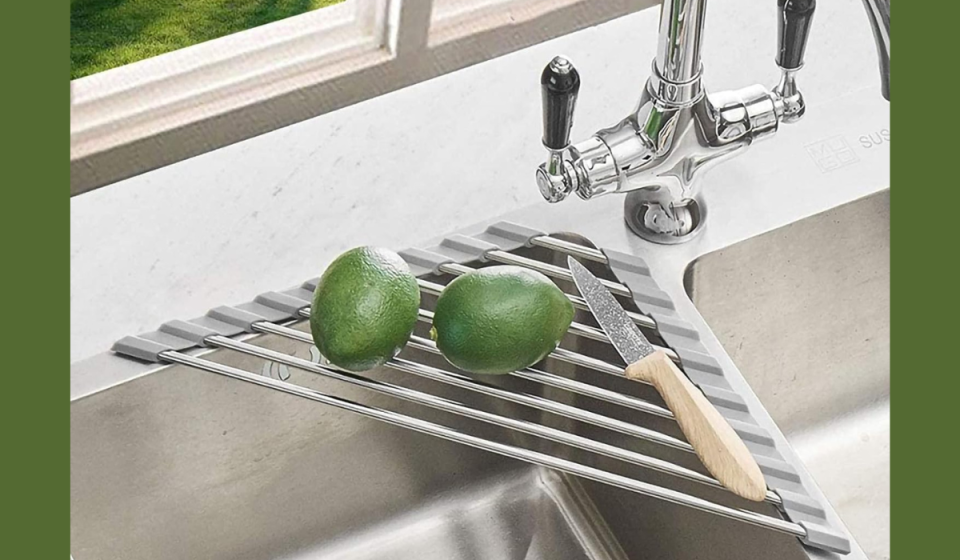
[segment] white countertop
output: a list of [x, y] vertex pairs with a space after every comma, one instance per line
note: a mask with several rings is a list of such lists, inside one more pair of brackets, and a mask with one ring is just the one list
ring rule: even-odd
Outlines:
[[[573, 59], [583, 79], [573, 136], [579, 138], [622, 117], [636, 101], [654, 55], [657, 30], [657, 10], [647, 10], [288, 127], [73, 198], [71, 202], [71, 361], [76, 361], [104, 351], [119, 337], [157, 328], [162, 321], [199, 316], [213, 306], [247, 301], [260, 292], [290, 287], [319, 274], [336, 254], [355, 245], [372, 244], [400, 249], [526, 205], [543, 204], [534, 182], [534, 169], [542, 159], [539, 78], [542, 66], [559, 52]], [[837, 0], [819, 4], [800, 81], [811, 111], [832, 99], [868, 86], [879, 95], [879, 80], [874, 43], [861, 0]], [[714, 91], [756, 83], [775, 84], [776, 4], [751, 0], [715, 0], [709, 6], [703, 53], [706, 85]], [[562, 204], [590, 204], [573, 199]]]

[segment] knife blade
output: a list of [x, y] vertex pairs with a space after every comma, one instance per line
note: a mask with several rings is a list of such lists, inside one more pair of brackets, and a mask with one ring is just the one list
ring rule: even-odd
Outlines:
[[616, 299], [590, 271], [572, 257], [568, 257], [568, 267], [575, 283], [589, 308], [617, 351], [628, 365], [625, 371], [626, 378], [647, 382], [655, 387], [674, 416], [681, 430], [706, 468], [723, 486], [740, 496], [753, 501], [763, 501], [766, 497], [766, 484], [758, 465], [744, 443], [724, 418], [663, 351], [656, 350], [630, 318]]
[[572, 257], [568, 257], [568, 266], [575, 283], [593, 315], [610, 339], [615, 348], [627, 364], [632, 364], [653, 353], [655, 349], [642, 333], [609, 291], [588, 269]]

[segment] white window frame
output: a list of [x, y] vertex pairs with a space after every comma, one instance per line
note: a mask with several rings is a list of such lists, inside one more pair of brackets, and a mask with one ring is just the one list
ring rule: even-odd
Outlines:
[[468, 6], [453, 10], [438, 9], [438, 18], [432, 18], [433, 0], [350, 0], [346, 3], [314, 11], [71, 81], [71, 195], [75, 195], [174, 162], [546, 40], [656, 4], [658, 0], [470, 0]]

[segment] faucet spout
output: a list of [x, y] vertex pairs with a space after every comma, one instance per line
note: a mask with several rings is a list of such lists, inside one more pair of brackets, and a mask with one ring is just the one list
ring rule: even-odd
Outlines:
[[890, 0], [863, 0], [867, 14], [876, 42], [881, 80], [881, 95], [890, 102]]
[[678, 84], [699, 80], [701, 72], [701, 46], [706, 5], [706, 0], [664, 0], [661, 9], [658, 48], [655, 63], [655, 70], [663, 81]]

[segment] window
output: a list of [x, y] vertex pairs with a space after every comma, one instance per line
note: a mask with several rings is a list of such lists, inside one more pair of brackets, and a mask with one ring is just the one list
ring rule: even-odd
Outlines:
[[294, 16], [71, 81], [71, 194], [77, 194], [378, 95], [655, 4], [655, 0], [347, 0], [342, 3]]
[[[346, 0], [70, 0], [71, 16], [71, 80], [197, 44], [317, 9], [341, 3]], [[330, 11], [330, 17], [335, 17], [335, 11]]]
[[314, 81], [312, 74], [330, 70], [338, 60], [377, 52], [382, 45], [382, 20], [384, 0], [349, 1], [279, 21], [78, 79], [71, 82], [71, 159], [76, 160], [104, 150], [236, 109], [259, 99], [273, 96], [301, 87], [305, 80]]

